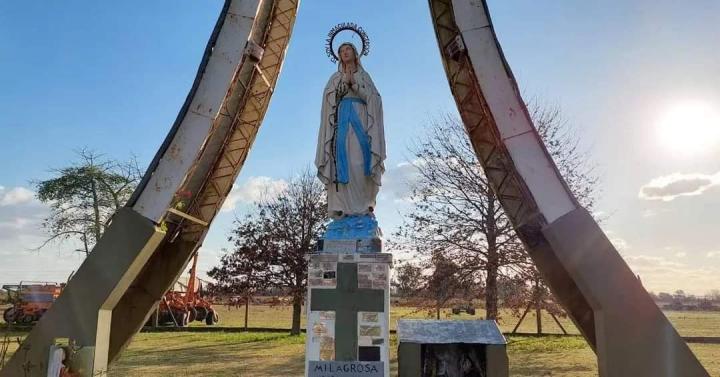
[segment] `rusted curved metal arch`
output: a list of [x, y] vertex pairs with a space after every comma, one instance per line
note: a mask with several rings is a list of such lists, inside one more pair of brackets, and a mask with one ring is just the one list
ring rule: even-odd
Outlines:
[[[172, 192], [186, 192], [190, 197], [183, 201], [182, 212], [189, 217], [179, 217], [177, 212], [164, 214], [164, 220], [170, 224], [170, 236], [149, 261], [145, 269], [138, 277], [113, 313], [113, 329], [110, 341], [110, 359], [114, 360], [146, 320], [152, 308], [180, 275], [194, 253], [201, 245], [212, 222], [230, 191], [248, 155], [268, 107], [275, 85], [278, 80], [296, 16], [299, 0], [226, 0], [226, 6], [257, 10], [251, 34], [245, 43], [242, 39], [242, 59], [234, 73], [224, 99], [194, 161], [180, 185]], [[150, 185], [143, 188], [139, 198], [149, 191], [151, 197], [155, 195]], [[128, 204], [142, 214], [139, 202]], [[132, 328], [127, 322], [135, 324]]]
[[451, 89], [471, 142], [492, 187], [541, 274], [598, 357], [600, 376], [709, 376], [701, 364], [655, 304], [589, 213], [579, 205], [558, 170], [534, 127], [494, 31], [485, 0], [430, 0], [429, 4], [442, 59]]
[[[557, 193], [551, 202], [560, 203], [551, 209], [551, 221], [579, 207], [544, 146], [520, 97], [517, 85], [493, 31], [486, 4], [482, 2], [458, 2], [468, 8], [456, 13], [452, 0], [430, 1], [431, 12], [443, 62], [451, 89], [471, 142], [492, 187], [507, 214], [526, 245], [533, 245], [529, 250], [543, 275], [549, 281], [551, 288], [565, 285], [564, 292], [578, 291], [573, 281], [559, 268], [560, 264], [551, 252], [534, 251], [548, 248], [540, 232], [549, 222], [516, 165], [516, 160], [506, 142], [513, 139], [523, 142], [523, 146], [530, 145], [534, 154], [525, 158], [526, 170], [542, 174], [552, 182], [546, 187]], [[591, 347], [595, 347], [593, 315], [588, 303], [581, 295], [557, 295], [563, 305], [570, 313], [575, 324], [588, 341]], [[505, 98], [494, 98], [495, 112], [510, 123], [502, 132], [485, 95], [493, 90], [488, 85], [500, 86]], [[475, 58], [488, 60], [477, 74], [471, 58], [472, 54], [479, 52], [484, 55]], [[466, 42], [455, 15], [460, 14], [466, 16], [460, 21], [473, 41]], [[490, 78], [483, 89], [478, 81], [478, 74]], [[543, 273], [551, 268], [553, 273]]]
[[[174, 123], [130, 201], [113, 219], [106, 233], [69, 283], [64, 293], [26, 338], [21, 348], [28, 352], [17, 352], [1, 372], [0, 376], [46, 376], [48, 350], [55, 338], [72, 338], [81, 349], [76, 363], [84, 375], [106, 375], [108, 363], [116, 358], [146, 321], [152, 309], [181, 273], [193, 254], [201, 245], [209, 226], [229, 193], [250, 149], [266, 111], [281, 69], [300, 0], [226, 0], [202, 58], [195, 81]], [[180, 199], [178, 192], [189, 193]], [[107, 261], [119, 261], [117, 267]]]

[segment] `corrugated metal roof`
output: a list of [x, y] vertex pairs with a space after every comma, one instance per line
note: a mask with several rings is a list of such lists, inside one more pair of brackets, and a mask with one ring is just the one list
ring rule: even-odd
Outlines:
[[397, 328], [398, 340], [401, 342], [427, 344], [442, 344], [457, 343], [480, 344], [506, 344], [507, 342], [505, 338], [500, 331], [495, 321], [491, 320], [399, 320]]

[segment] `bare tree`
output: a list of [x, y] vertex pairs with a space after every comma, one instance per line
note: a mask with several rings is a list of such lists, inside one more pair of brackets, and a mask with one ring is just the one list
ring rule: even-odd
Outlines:
[[460, 274], [473, 276], [477, 279], [483, 278], [486, 294], [486, 308], [488, 318], [497, 318], [497, 278], [499, 269], [526, 260], [519, 241], [512, 231], [512, 225], [502, 211], [500, 205], [490, 188], [459, 121], [448, 116], [431, 124], [427, 137], [414, 147], [414, 163], [419, 177], [415, 182], [412, 190], [413, 210], [407, 215], [405, 223], [397, 234], [422, 254], [432, 256], [443, 254], [456, 265]]
[[103, 155], [87, 149], [82, 149], [76, 152], [80, 160], [70, 166], [54, 170], [56, 177], [36, 183], [37, 196], [40, 201], [50, 206], [50, 215], [42, 222], [49, 235], [48, 239], [36, 249], [42, 248], [53, 241], [63, 241], [73, 239], [81, 241], [84, 246], [79, 250], [87, 255], [103, 233], [111, 216], [124, 205], [134, 190], [141, 177], [141, 172], [134, 158], [126, 163], [107, 159]]
[[[306, 255], [316, 249], [318, 239], [325, 230], [327, 215], [325, 192], [324, 188], [311, 171], [307, 170], [291, 180], [285, 189], [256, 203], [256, 209], [242, 220], [238, 220], [230, 238], [236, 246], [231, 255], [226, 255], [218, 268], [220, 272], [224, 265], [258, 263], [252, 267], [257, 274], [256, 279], [267, 279], [269, 286], [280, 288], [292, 297], [293, 306], [292, 327], [291, 334], [300, 335], [301, 310], [307, 284], [307, 266]], [[252, 278], [244, 275], [248, 270], [226, 268], [227, 274], [218, 275], [221, 284], [234, 285], [232, 279], [242, 282]]]
[[564, 310], [555, 300], [547, 286], [544, 283], [538, 271], [533, 268], [529, 268], [524, 271], [509, 277], [503, 276], [501, 279], [501, 290], [499, 297], [502, 301], [504, 306], [512, 311], [513, 315], [521, 317], [513, 330], [513, 334], [518, 329], [528, 313], [534, 308], [538, 335], [543, 333], [542, 316], [543, 311], [550, 315], [562, 331], [567, 334], [566, 330], [559, 321], [557, 317], [566, 317], [567, 315]]
[[306, 255], [316, 250], [318, 240], [325, 230], [327, 217], [327, 209], [325, 189], [308, 168], [305, 172], [291, 180], [288, 186], [275, 197], [267, 201], [261, 205], [261, 215], [265, 229], [273, 232], [273, 243], [274, 247], [271, 254], [272, 276], [277, 285], [288, 289], [293, 301], [292, 329], [291, 334], [300, 335], [300, 327], [301, 309], [307, 285], [307, 264]]
[[398, 296], [406, 298], [418, 294], [423, 287], [424, 277], [422, 273], [422, 267], [409, 261], [407, 261], [395, 268], [395, 277], [391, 284], [395, 289]]
[[528, 104], [529, 113], [540, 136], [563, 178], [571, 191], [582, 206], [590, 212], [594, 209], [597, 198], [600, 194], [599, 179], [596, 170], [596, 165], [592, 163], [588, 150], [582, 148], [576, 131], [563, 116], [558, 106], [547, 106], [535, 100]]
[[435, 251], [427, 264], [432, 270], [432, 274], [425, 278], [426, 283], [424, 291], [425, 296], [431, 300], [426, 307], [432, 307], [432, 312], [435, 313], [436, 319], [440, 319], [441, 310], [445, 305], [465, 288], [472, 286], [469, 276], [462, 274], [462, 270], [459, 265], [442, 252]]
[[236, 219], [235, 226], [229, 237], [229, 241], [234, 242], [232, 251], [225, 250], [225, 254], [221, 257], [220, 264], [206, 273], [217, 282], [212, 285], [211, 290], [217, 294], [230, 295], [234, 300], [236, 296], [241, 296], [245, 303], [245, 313], [244, 326], [246, 331], [248, 330], [249, 304], [256, 292], [264, 290], [270, 287], [269, 265], [270, 261], [269, 255], [264, 252], [267, 248], [269, 235], [261, 231], [261, 224], [251, 216], [247, 216], [243, 219]]
[[[419, 253], [430, 256], [442, 253], [456, 264], [459, 275], [471, 277], [483, 288], [488, 319], [495, 319], [498, 315], [498, 279], [500, 275], [513, 276], [528, 269], [534, 269], [521, 243], [490, 186], [479, 163], [460, 120], [450, 115], [430, 122], [426, 135], [411, 148], [418, 177], [412, 184], [412, 196], [413, 208], [406, 216], [404, 223], [396, 234], [399, 238], [399, 242], [410, 246]], [[530, 112], [540, 135], [571, 189], [586, 208], [591, 209], [594, 203], [597, 179], [586, 155], [582, 153], [572, 131], [562, 119], [559, 110], [532, 104]], [[530, 273], [524, 276], [534, 276]]]
[[707, 298], [708, 299], [715, 302], [720, 302], [720, 289], [711, 289], [707, 294], [706, 296]]

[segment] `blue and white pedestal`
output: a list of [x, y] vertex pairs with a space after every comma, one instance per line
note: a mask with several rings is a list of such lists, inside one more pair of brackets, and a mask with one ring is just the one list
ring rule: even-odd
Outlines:
[[382, 233], [374, 216], [366, 215], [354, 215], [335, 220], [330, 223], [326, 232], [322, 239], [321, 253], [380, 253], [382, 250]]
[[381, 253], [381, 233], [373, 216], [351, 216], [332, 222], [323, 240], [323, 247], [316, 253], [308, 255], [307, 334], [305, 375], [315, 377], [345, 377], [356, 376], [389, 377], [389, 279], [392, 256], [388, 253]]

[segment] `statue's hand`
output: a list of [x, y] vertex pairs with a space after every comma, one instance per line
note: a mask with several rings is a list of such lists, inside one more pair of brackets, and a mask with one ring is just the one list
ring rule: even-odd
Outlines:
[[350, 67], [346, 66], [343, 69], [343, 74], [342, 81], [347, 84], [349, 85], [353, 85], [355, 83], [353, 71]]
[[338, 84], [337, 91], [337, 95], [339, 95], [341, 97], [345, 95], [347, 91], [347, 87], [348, 85], [343, 78]]

